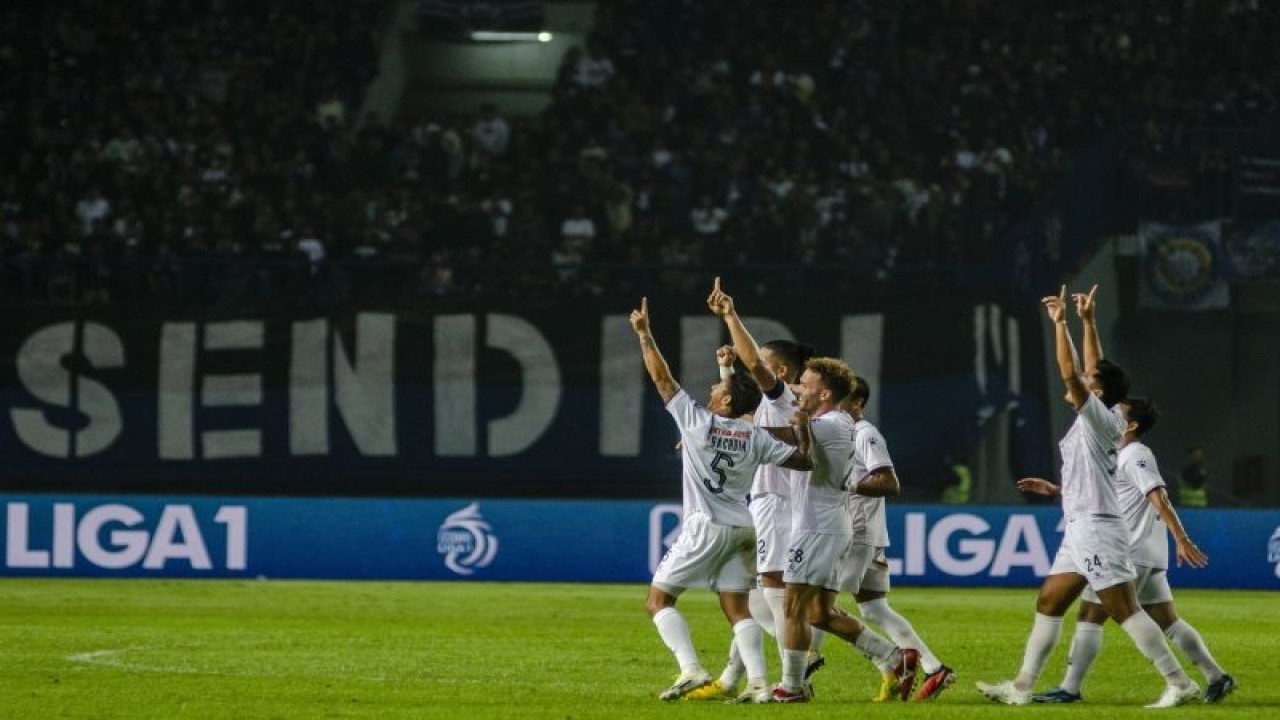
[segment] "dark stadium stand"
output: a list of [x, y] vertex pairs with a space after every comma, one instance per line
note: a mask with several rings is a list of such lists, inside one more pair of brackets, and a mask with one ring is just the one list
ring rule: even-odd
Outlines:
[[[1017, 0], [815, 2], [803, 10], [767, 0], [617, 0], [599, 5], [598, 26], [586, 48], [566, 58], [550, 107], [540, 116], [509, 118], [509, 147], [498, 154], [479, 152], [476, 117], [400, 117], [383, 123], [355, 118], [376, 65], [377, 22], [388, 4], [377, 0], [219, 0], [106, 4], [83, 1], [17, 4], [0, 11], [0, 187], [3, 218], [0, 300], [9, 304], [169, 303], [194, 306], [393, 303], [424, 296], [515, 294], [533, 291], [591, 295], [620, 280], [628, 287], [701, 285], [706, 267], [734, 267], [766, 284], [779, 267], [842, 278], [861, 287], [949, 282], [998, 253], [1021, 217], [1106, 132], [1120, 133], [1128, 211], [1115, 231], [1130, 232], [1139, 218], [1191, 213], [1274, 212], [1275, 195], [1237, 193], [1241, 144], [1266, 148], [1249, 156], [1267, 172], [1277, 116], [1277, 5], [1257, 2], [1073, 2], [1052, 11]], [[565, 245], [562, 224], [576, 205], [584, 207], [596, 231]], [[1205, 142], [1226, 127], [1235, 144]], [[783, 275], [776, 288], [802, 287]]]

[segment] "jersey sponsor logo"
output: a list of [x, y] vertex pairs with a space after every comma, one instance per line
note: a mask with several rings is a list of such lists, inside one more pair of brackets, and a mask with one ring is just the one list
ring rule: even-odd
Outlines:
[[80, 507], [73, 503], [53, 503], [47, 516], [40, 504], [9, 502], [6, 509], [5, 564], [6, 569], [75, 569], [86, 565], [111, 570], [134, 568], [157, 571], [188, 568], [201, 571], [248, 569], [248, 510], [242, 505], [221, 505], [210, 517], [188, 504], [165, 504], [157, 510], [143, 510], [127, 504], [109, 503]]
[[1276, 526], [1270, 538], [1268, 546], [1268, 554], [1267, 559], [1269, 563], [1276, 563], [1275, 574], [1280, 579], [1280, 526]]
[[490, 524], [481, 517], [478, 503], [473, 503], [447, 516], [437, 532], [437, 552], [442, 555], [445, 566], [453, 573], [464, 576], [472, 576], [477, 568], [485, 568], [493, 562], [499, 549], [499, 541]]

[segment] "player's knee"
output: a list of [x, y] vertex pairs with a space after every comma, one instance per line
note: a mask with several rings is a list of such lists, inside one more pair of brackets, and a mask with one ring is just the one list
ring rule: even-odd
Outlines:
[[670, 594], [659, 592], [651, 592], [646, 599], [645, 606], [646, 610], [651, 617], [655, 615], [660, 611], [669, 607], [674, 607], [676, 598]]
[[871, 600], [864, 602], [860, 602], [858, 607], [861, 615], [868, 621], [876, 625], [883, 627], [885, 624], [885, 611], [886, 607], [884, 603]]
[[1077, 617], [1077, 621], [1100, 625], [1105, 623], [1109, 616], [1101, 605], [1090, 602], [1081, 602]]

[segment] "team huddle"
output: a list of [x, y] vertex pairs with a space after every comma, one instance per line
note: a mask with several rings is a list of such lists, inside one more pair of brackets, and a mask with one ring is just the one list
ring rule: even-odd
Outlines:
[[[866, 382], [838, 358], [815, 357], [812, 348], [784, 339], [757, 345], [717, 277], [706, 305], [724, 321], [733, 343], [716, 352], [721, 374], [705, 406], [696, 402], [674, 378], [651, 333], [647, 297], [630, 316], [648, 373], [680, 432], [684, 518], [678, 539], [656, 569], [645, 604], [659, 635], [679, 663], [680, 673], [660, 700], [806, 703], [814, 697], [812, 675], [826, 663], [821, 650], [827, 634], [844, 640], [879, 669], [882, 681], [874, 702], [935, 699], [954, 683], [957, 674], [932, 652], [908, 620], [890, 607], [885, 498], [899, 494], [899, 481], [883, 435], [862, 416], [871, 391]], [[1201, 567], [1208, 559], [1191, 543], [1166, 498], [1153, 456], [1137, 439], [1154, 423], [1154, 407], [1128, 396], [1124, 371], [1102, 359], [1093, 320], [1093, 293], [1073, 296], [1085, 329], [1085, 369], [1081, 369], [1065, 325], [1066, 292], [1043, 301], [1058, 330], [1058, 358], [1069, 400], [1080, 416], [1063, 441], [1062, 487], [1034, 477], [1018, 481], [1022, 491], [1062, 495], [1068, 532], [1042, 589], [1023, 667], [1016, 680], [977, 688], [993, 700], [1012, 704], [1079, 701], [1082, 676], [1100, 647], [1102, 621], [1113, 617], [1169, 681], [1156, 707], [1174, 707], [1200, 695], [1169, 650], [1160, 629], [1191, 657], [1207, 678], [1206, 702], [1217, 702], [1235, 689], [1235, 681], [1216, 665], [1195, 630], [1175, 616], [1163, 569], [1167, 567], [1164, 527], [1175, 533], [1178, 559]], [[675, 604], [688, 587], [710, 587], [733, 630], [728, 663], [716, 678], [700, 664], [686, 621]], [[1087, 588], [1067, 676], [1061, 687], [1036, 696], [1031, 689], [1057, 639], [1065, 610]], [[779, 683], [767, 682], [764, 635], [775, 637], [782, 667]], [[835, 604], [842, 591], [852, 595], [862, 621]], [[1129, 548], [1140, 543], [1149, 551], [1144, 556]], [[1157, 531], [1165, 558], [1155, 552]], [[1127, 473], [1126, 463], [1147, 473]]]

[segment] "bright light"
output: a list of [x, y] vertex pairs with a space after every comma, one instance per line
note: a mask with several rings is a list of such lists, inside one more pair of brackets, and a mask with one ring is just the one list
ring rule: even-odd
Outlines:
[[547, 43], [553, 39], [553, 35], [549, 32], [544, 31], [540, 32], [482, 31], [471, 31], [470, 40], [481, 42], [538, 42]]

